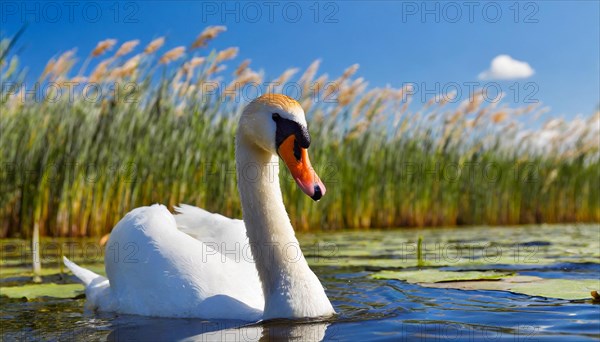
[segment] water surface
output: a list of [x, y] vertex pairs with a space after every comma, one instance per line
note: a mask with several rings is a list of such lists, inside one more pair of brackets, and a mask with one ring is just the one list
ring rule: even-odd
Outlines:
[[[600, 225], [563, 225], [558, 226], [489, 227], [345, 232], [299, 234], [306, 257], [321, 280], [338, 315], [327, 320], [275, 321], [254, 323], [195, 319], [167, 319], [85, 312], [83, 295], [65, 299], [49, 297], [26, 299], [1, 297], [0, 318], [3, 341], [76, 340], [108, 340], [141, 341], [176, 340], [253, 340], [276, 341], [280, 340], [387, 341], [440, 340], [465, 341], [484, 340], [489, 341], [600, 340], [600, 305], [590, 299], [568, 300], [526, 295], [502, 291], [431, 288], [398, 280], [373, 279], [372, 275], [382, 270], [411, 271], [420, 269], [499, 271], [551, 279], [600, 279]], [[25, 242], [16, 240], [2, 241], [2, 277], [0, 285], [4, 287], [25, 285], [30, 279], [26, 271], [29, 254]], [[75, 283], [75, 279], [58, 269], [59, 248], [49, 247], [42, 253], [45, 260], [44, 283]], [[92, 266], [101, 269], [102, 257], [89, 240], [79, 240], [62, 250], [77, 261], [95, 262]], [[419, 235], [422, 239], [419, 259], [417, 249]], [[64, 246], [65, 241], [47, 241], [52, 242]]]

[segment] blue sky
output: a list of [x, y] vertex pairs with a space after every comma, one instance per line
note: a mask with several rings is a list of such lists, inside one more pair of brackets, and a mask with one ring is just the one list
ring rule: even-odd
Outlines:
[[[433, 90], [456, 84], [466, 93], [471, 84], [484, 86], [494, 82], [507, 94], [506, 102], [517, 106], [527, 100], [538, 100], [551, 107], [550, 115], [569, 117], [579, 114], [590, 115], [600, 105], [600, 1], [564, 1], [508, 2], [366, 1], [326, 2], [251, 2], [181, 1], [99, 2], [73, 1], [66, 3], [3, 1], [1, 5], [0, 29], [5, 37], [12, 35], [27, 21], [28, 27], [17, 46], [23, 64], [31, 67], [31, 75], [38, 75], [50, 58], [75, 46], [82, 60], [102, 38], [115, 38], [122, 42], [132, 39], [141, 39], [142, 45], [159, 36], [167, 36], [167, 42], [163, 50], [180, 45], [188, 46], [206, 25], [226, 25], [229, 29], [208, 46], [217, 49], [233, 46], [240, 47], [239, 61], [250, 57], [253, 69], [264, 69], [267, 75], [275, 77], [289, 67], [305, 68], [315, 59], [322, 59], [321, 71], [335, 77], [353, 63], [361, 64], [357, 76], [364, 77], [371, 86], [400, 86], [410, 81], [418, 84], [417, 98], [432, 96], [421, 88]], [[509, 55], [512, 59], [529, 64], [534, 74], [506, 80], [479, 79], [478, 75], [490, 68], [491, 61], [499, 55]]]

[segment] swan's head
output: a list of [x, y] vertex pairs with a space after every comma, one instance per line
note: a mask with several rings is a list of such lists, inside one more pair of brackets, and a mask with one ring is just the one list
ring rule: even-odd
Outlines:
[[267, 94], [257, 98], [247, 105], [240, 118], [239, 133], [247, 143], [252, 143], [258, 147], [274, 155], [278, 155], [285, 163], [299, 187], [316, 202], [325, 194], [326, 189], [311, 165], [307, 151], [311, 142], [303, 109], [297, 101], [287, 96], [279, 94]]

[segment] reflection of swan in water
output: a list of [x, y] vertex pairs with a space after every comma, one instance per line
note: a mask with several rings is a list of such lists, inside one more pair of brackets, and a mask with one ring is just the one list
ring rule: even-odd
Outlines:
[[[279, 324], [271, 324], [267, 326], [262, 326], [262, 332], [260, 341], [291, 341], [289, 340], [298, 341], [319, 341], [323, 340], [328, 329], [329, 323], [319, 322], [298, 324], [290, 325], [290, 321], [284, 321]], [[330, 329], [330, 338], [332, 330]]]
[[[121, 316], [114, 321], [115, 328], [111, 332], [107, 338], [108, 341], [238, 341], [318, 341], [324, 340], [329, 323], [323, 322], [297, 321], [283, 320], [269, 321], [265, 323], [251, 324], [238, 321], [205, 321], [197, 319], [190, 319], [146, 318], [134, 316]], [[332, 331], [329, 331], [328, 340], [332, 337]]]

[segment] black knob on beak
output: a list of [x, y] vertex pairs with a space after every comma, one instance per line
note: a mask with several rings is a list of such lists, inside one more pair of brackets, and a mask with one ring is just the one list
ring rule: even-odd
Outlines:
[[323, 194], [322, 193], [321, 189], [319, 185], [315, 185], [314, 188], [314, 193], [312, 197], [311, 198], [315, 201], [317, 201], [321, 199]]

